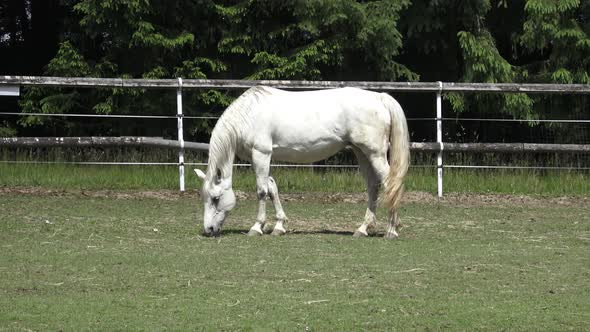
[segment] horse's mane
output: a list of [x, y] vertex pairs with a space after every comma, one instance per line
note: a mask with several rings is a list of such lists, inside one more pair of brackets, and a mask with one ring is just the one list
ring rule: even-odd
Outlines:
[[240, 96], [229, 105], [217, 122], [211, 134], [209, 149], [209, 163], [207, 175], [210, 179], [219, 168], [224, 177], [231, 176], [238, 141], [244, 131], [250, 125], [249, 116], [252, 109], [260, 103], [261, 99], [271, 94], [272, 90], [266, 87], [260, 86], [256, 86], [249, 89]]

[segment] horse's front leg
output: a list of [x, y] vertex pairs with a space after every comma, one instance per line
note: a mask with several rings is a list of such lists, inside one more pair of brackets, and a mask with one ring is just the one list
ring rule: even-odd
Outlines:
[[256, 176], [256, 180], [258, 203], [258, 210], [256, 223], [250, 228], [248, 235], [253, 236], [262, 235], [265, 222], [266, 222], [266, 200], [269, 190], [269, 175], [271, 154], [258, 151], [255, 148], [252, 152], [252, 163]]

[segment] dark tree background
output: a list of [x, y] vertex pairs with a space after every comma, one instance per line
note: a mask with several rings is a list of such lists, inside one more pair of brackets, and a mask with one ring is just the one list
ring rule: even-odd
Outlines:
[[[218, 78], [405, 81], [590, 83], [590, 0], [390, 0], [370, 1], [338, 0], [282, 1], [260, 0], [3, 0], [0, 4], [0, 75], [33, 75], [146, 78]], [[0, 99], [0, 112], [135, 114], [173, 114], [175, 95], [169, 92], [110, 89], [48, 89], [30, 88], [19, 98]], [[522, 94], [449, 94], [445, 96], [447, 117], [456, 115], [519, 118], [590, 118], [586, 97], [529, 96]], [[87, 121], [29, 116], [18, 119], [0, 117], [0, 135], [136, 135], [173, 136], [175, 124], [150, 121]], [[509, 141], [526, 139], [527, 128], [536, 124], [523, 124], [519, 131], [512, 127], [490, 129], [481, 124], [448, 124], [446, 135], [452, 140]], [[193, 115], [219, 114], [239, 91], [190, 91], [185, 95], [186, 113]], [[433, 117], [433, 100], [422, 95], [397, 95], [409, 117]], [[192, 121], [187, 123], [187, 139], [206, 140], [214, 121]], [[431, 140], [432, 126], [412, 126], [413, 140]], [[570, 129], [553, 126], [550, 134], [566, 142], [572, 136]]]

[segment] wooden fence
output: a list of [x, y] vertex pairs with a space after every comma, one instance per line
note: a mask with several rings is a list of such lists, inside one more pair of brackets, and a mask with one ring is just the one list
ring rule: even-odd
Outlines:
[[400, 82], [342, 81], [310, 81], [278, 80], [238, 80], [216, 79], [150, 79], [96, 78], [66, 77], [13, 76], [0, 76], [0, 86], [35, 86], [58, 87], [97, 88], [130, 88], [153, 89], [176, 89], [180, 88], [195, 89], [211, 88], [224, 89], [245, 89], [258, 85], [272, 86], [278, 88], [297, 90], [337, 88], [342, 87], [355, 87], [379, 91], [416, 92], [477, 92], [500, 93], [532, 93], [555, 94], [590, 94], [590, 85], [578, 84], [530, 84], [508, 83], [463, 83], [441, 82]]
[[[123, 137], [0, 137], [0, 147], [28, 148], [31, 147], [62, 147], [95, 146], [109, 147], [118, 146], [147, 146], [174, 149], [179, 149], [180, 145], [178, 140], [172, 140], [155, 137], [137, 137], [125, 136]], [[548, 153], [590, 153], [590, 144], [545, 144], [523, 143], [443, 143], [443, 150], [447, 152], [486, 152], [509, 153], [525, 153], [529, 152]], [[435, 142], [410, 142], [410, 149], [413, 151], [432, 152], [439, 152], [441, 148], [440, 144]], [[209, 147], [207, 143], [190, 142], [184, 141], [184, 149], [202, 152], [207, 152]]]
[[16, 138], [0, 138], [0, 146], [67, 146], [79, 145], [86, 146], [109, 145], [126, 146], [141, 145], [173, 148], [179, 150], [180, 191], [184, 190], [184, 149], [207, 150], [207, 143], [184, 142], [183, 134], [182, 90], [211, 88], [222, 89], [245, 89], [258, 85], [263, 85], [293, 90], [323, 89], [345, 87], [355, 87], [378, 91], [393, 92], [413, 92], [436, 93], [436, 142], [412, 143], [410, 148], [416, 151], [426, 151], [437, 152], [437, 185], [439, 198], [443, 193], [443, 151], [452, 152], [532, 152], [586, 153], [590, 151], [590, 145], [578, 144], [541, 144], [519, 143], [449, 143], [442, 140], [443, 117], [442, 112], [442, 93], [449, 92], [569, 94], [590, 94], [590, 85], [576, 84], [526, 84], [504, 83], [459, 83], [437, 82], [382, 82], [336, 81], [238, 80], [186, 79], [138, 79], [59, 77], [17, 76], [0, 76], [0, 95], [18, 95], [21, 86], [92, 88], [169, 89], [176, 90], [177, 106], [178, 140], [165, 140], [160, 138], [138, 137], [108, 137]]

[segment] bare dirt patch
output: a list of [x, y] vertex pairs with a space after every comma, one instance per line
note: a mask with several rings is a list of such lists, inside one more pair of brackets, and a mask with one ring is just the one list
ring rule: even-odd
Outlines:
[[[440, 199], [434, 194], [426, 192], [406, 192], [403, 199], [403, 203], [436, 203], [463, 206], [552, 206], [577, 206], [590, 207], [590, 197], [548, 197], [504, 194], [458, 193], [447, 193]], [[190, 190], [183, 192], [172, 190], [141, 191], [87, 190], [60, 190], [35, 187], [0, 187], [0, 195], [5, 194], [63, 196], [74, 195], [100, 198], [133, 199], [151, 198], [165, 200], [175, 200], [190, 197], [198, 199], [199, 191], [195, 190]], [[365, 193], [331, 193], [308, 192], [304, 193], [281, 193], [281, 199], [286, 202], [298, 202], [307, 201], [329, 203], [365, 203], [367, 198]], [[252, 200], [256, 199], [255, 193], [236, 191], [236, 197], [241, 200]]]
[[175, 200], [183, 197], [198, 196], [198, 192], [194, 191], [181, 192], [170, 190], [144, 191], [130, 191], [108, 190], [60, 190], [35, 187], [18, 187], [14, 188], [6, 187], [0, 187], [0, 195], [5, 194], [35, 195], [40, 196], [71, 196], [71, 195], [102, 198], [131, 199], [146, 198], [153, 198], [165, 200]]
[[[403, 203], [436, 203], [463, 206], [483, 205], [496, 206], [545, 206], [549, 205], [562, 206], [590, 206], [590, 197], [543, 197], [520, 195], [498, 194], [462, 193], [446, 193], [443, 198], [439, 198], [434, 194], [426, 192], [405, 192], [403, 199]], [[365, 203], [367, 198], [365, 193], [308, 193], [294, 194], [291, 193], [287, 194], [281, 194], [281, 198], [285, 201], [306, 201], [327, 202], [334, 203], [338, 202], [347, 203]], [[251, 199], [255, 198], [254, 194], [243, 194], [242, 197]]]
[[405, 200], [411, 202], [434, 201], [460, 206], [486, 205], [493, 206], [527, 206], [531, 207], [540, 206], [544, 207], [551, 206], [583, 206], [590, 207], [590, 197], [548, 197], [504, 194], [491, 194], [469, 193], [446, 193], [442, 199], [438, 199], [435, 195], [428, 193], [407, 193]]

